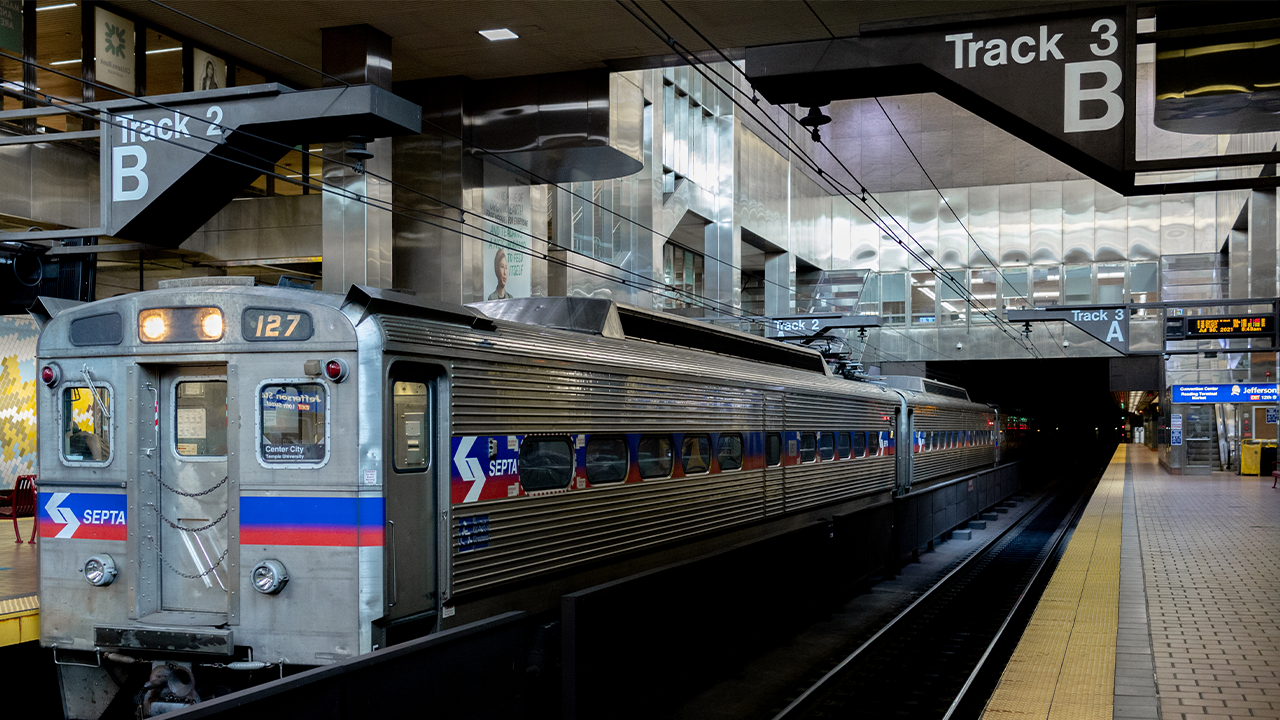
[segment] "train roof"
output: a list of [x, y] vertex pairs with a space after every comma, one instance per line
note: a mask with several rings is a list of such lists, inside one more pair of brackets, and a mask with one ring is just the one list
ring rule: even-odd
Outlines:
[[481, 302], [468, 305], [493, 318], [620, 339], [634, 339], [735, 356], [740, 358], [829, 375], [830, 371], [819, 352], [666, 313], [598, 298], [568, 297], [522, 298]]
[[[913, 402], [959, 407], [972, 405], [962, 389], [928, 380], [919, 387], [891, 387], [891, 383], [852, 382], [834, 376], [818, 351], [606, 299], [573, 297], [526, 298], [461, 305], [418, 297], [412, 294], [355, 285], [344, 295], [306, 290], [259, 286], [234, 278], [201, 278], [166, 281], [159, 290], [128, 294], [92, 303], [77, 303], [41, 297], [31, 310], [43, 330], [56, 316], [65, 315], [68, 321], [89, 317], [121, 301], [135, 306], [154, 304], [161, 294], [187, 294], [189, 302], [218, 291], [335, 308], [357, 326], [372, 316], [377, 318], [390, 342], [437, 343], [475, 354], [476, 332], [488, 337], [480, 347], [494, 356], [543, 357], [616, 367], [623, 365], [639, 370], [715, 377], [727, 382], [792, 383], [819, 392], [828, 391], [882, 398], [895, 397], [894, 390], [909, 390]], [[705, 352], [725, 358], [723, 362], [708, 362]], [[574, 342], [574, 334], [599, 338]]]

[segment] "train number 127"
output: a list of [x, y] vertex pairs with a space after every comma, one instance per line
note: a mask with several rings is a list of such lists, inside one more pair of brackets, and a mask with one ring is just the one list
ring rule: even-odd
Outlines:
[[290, 314], [283, 316], [283, 320], [289, 323], [281, 336], [280, 328], [282, 324], [282, 316], [278, 314], [259, 315], [256, 327], [255, 337], [291, 337], [302, 315]]

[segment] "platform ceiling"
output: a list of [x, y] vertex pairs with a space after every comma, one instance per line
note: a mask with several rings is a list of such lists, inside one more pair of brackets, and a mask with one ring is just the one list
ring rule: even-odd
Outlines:
[[[481, 79], [607, 67], [622, 69], [648, 64], [672, 51], [614, 0], [230, 0], [168, 0], [162, 4], [148, 0], [118, 0], [112, 4], [136, 16], [277, 75], [301, 88], [320, 84], [317, 75], [197, 21], [203, 21], [311, 67], [320, 67], [322, 28], [367, 23], [392, 36], [396, 81], [457, 75]], [[1038, 12], [1056, 8], [1115, 5], [1101, 2], [1064, 5], [1004, 0], [925, 0], [911, 1], [853, 0], [672, 0], [671, 5], [722, 50], [828, 38], [826, 26], [837, 36], [855, 35], [868, 24], [911, 23], [930, 17], [957, 21], [988, 12]], [[658, 0], [640, 0], [641, 6], [681, 43], [697, 51], [711, 49]], [[520, 35], [520, 39], [494, 42], [479, 36], [479, 30], [505, 27]], [[175, 9], [198, 20], [184, 18]]]

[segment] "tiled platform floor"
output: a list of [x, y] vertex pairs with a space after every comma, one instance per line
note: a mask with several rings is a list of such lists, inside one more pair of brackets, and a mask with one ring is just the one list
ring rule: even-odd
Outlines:
[[[1138, 444], [1121, 448], [1094, 496], [1041, 603], [983, 717], [990, 718], [1059, 718], [1084, 717], [1177, 720], [1210, 716], [1222, 718], [1280, 717], [1280, 490], [1271, 489], [1271, 480], [1219, 472], [1209, 476], [1171, 476], [1160, 470], [1155, 453]], [[1117, 492], [1119, 477], [1123, 477], [1123, 494]]]
[[34, 518], [20, 518], [17, 523], [24, 542], [20, 544], [14, 543], [13, 522], [10, 518], [0, 522], [0, 646], [37, 639], [39, 631], [39, 605], [36, 596], [38, 579], [37, 562], [37, 544], [29, 544], [24, 541], [30, 537]]

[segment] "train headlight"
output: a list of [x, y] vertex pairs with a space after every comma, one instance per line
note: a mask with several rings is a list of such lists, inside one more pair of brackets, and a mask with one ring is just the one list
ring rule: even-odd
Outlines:
[[201, 339], [216, 340], [221, 338], [223, 334], [223, 318], [220, 311], [215, 308], [209, 308], [207, 314], [202, 318], [200, 327], [204, 337]]
[[275, 594], [281, 591], [288, 580], [287, 570], [283, 564], [276, 560], [265, 560], [258, 563], [252, 570], [251, 579], [254, 589], [263, 594]]
[[110, 555], [102, 554], [90, 557], [85, 563], [82, 570], [85, 579], [92, 585], [102, 587], [109, 585], [113, 582], [117, 575], [116, 565]]
[[160, 341], [166, 337], [168, 330], [164, 311], [144, 311], [140, 320], [143, 338], [148, 341]]

